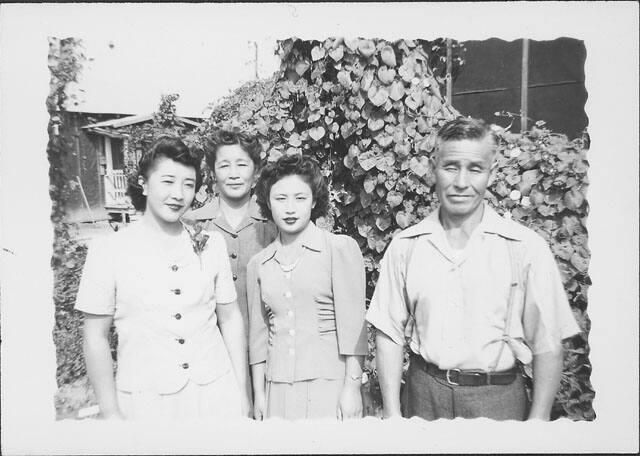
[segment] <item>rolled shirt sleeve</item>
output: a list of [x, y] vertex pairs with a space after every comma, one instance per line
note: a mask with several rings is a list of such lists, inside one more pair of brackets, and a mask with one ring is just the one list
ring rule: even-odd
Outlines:
[[397, 344], [404, 345], [405, 328], [409, 317], [407, 298], [405, 291], [405, 280], [406, 246], [409, 240], [395, 237], [389, 245], [380, 263], [379, 276], [369, 308], [366, 315], [367, 321], [390, 338]]
[[332, 262], [331, 266], [332, 284], [338, 344], [338, 350], [341, 355], [367, 355], [367, 333], [365, 317], [366, 305], [366, 281], [363, 256], [356, 241], [347, 236], [337, 235], [332, 238]]
[[249, 364], [257, 364], [266, 361], [267, 357], [268, 331], [268, 322], [265, 308], [262, 301], [259, 278], [260, 252], [249, 261], [247, 268], [247, 293], [249, 328]]
[[540, 237], [536, 235], [535, 248], [530, 251], [531, 259], [526, 272], [526, 285], [524, 301], [523, 326], [525, 338], [534, 355], [561, 350], [561, 341], [580, 332], [570, 307], [556, 262], [546, 242]]
[[215, 294], [216, 304], [226, 304], [231, 303], [237, 300], [237, 293], [234, 284], [232, 272], [225, 241], [221, 234], [215, 231], [208, 231], [212, 245], [218, 266], [215, 282]]
[[83, 268], [75, 305], [75, 309], [87, 313], [98, 315], [115, 315], [116, 291], [113, 251], [110, 236], [95, 238], [89, 245], [86, 260]]

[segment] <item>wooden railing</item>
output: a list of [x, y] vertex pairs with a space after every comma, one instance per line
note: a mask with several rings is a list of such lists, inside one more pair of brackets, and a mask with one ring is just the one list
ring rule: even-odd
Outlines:
[[105, 175], [104, 183], [105, 191], [105, 207], [126, 207], [131, 206], [130, 200], [126, 194], [127, 186], [127, 179], [123, 170], [113, 170]]

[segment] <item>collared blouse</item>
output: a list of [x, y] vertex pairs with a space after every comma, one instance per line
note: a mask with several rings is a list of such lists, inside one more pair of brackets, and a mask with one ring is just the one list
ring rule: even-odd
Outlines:
[[250, 365], [266, 361], [266, 377], [268, 381], [292, 383], [298, 381], [320, 378], [333, 379], [345, 378], [345, 355], [365, 355], [367, 351], [367, 336], [365, 319], [365, 279], [363, 258], [357, 243], [348, 236], [333, 234], [318, 228], [312, 223], [304, 234], [302, 255], [297, 265], [289, 275], [285, 274], [278, 263], [281, 244], [276, 240], [251, 260], [248, 266], [248, 286], [250, 329]]
[[220, 209], [219, 197], [216, 197], [208, 204], [198, 209], [188, 212], [184, 217], [185, 222], [191, 224], [198, 222], [203, 223], [203, 229], [220, 232], [226, 243], [233, 279], [238, 297], [238, 302], [245, 324], [245, 328], [248, 328], [247, 296], [246, 291], [247, 264], [252, 257], [275, 239], [277, 234], [277, 230], [274, 224], [261, 216], [255, 197], [250, 200], [248, 213], [236, 229], [231, 228]]
[[[421, 222], [403, 231], [392, 240], [381, 262], [379, 279], [367, 314], [367, 320], [397, 343], [404, 344], [406, 336], [413, 351], [443, 369], [466, 369], [491, 370], [499, 355], [505, 326], [512, 276], [508, 242], [515, 242], [520, 256], [520, 283], [515, 293], [507, 340], [509, 349], [503, 349], [496, 370], [512, 368], [516, 358], [526, 364], [530, 362], [533, 355], [561, 349], [561, 340], [579, 333], [579, 328], [571, 311], [557, 266], [550, 250], [544, 239], [533, 231], [515, 222], [502, 218], [485, 203], [483, 218], [472, 234], [460, 257], [450, 247], [436, 210]], [[408, 254], [411, 247], [410, 263]]]
[[165, 394], [177, 392], [190, 380], [204, 385], [229, 372], [231, 365], [227, 350], [217, 325], [216, 306], [235, 302], [236, 295], [224, 241], [219, 233], [212, 232], [200, 255], [195, 253], [189, 234], [184, 230], [180, 238], [180, 246], [174, 255], [169, 256], [142, 222], [137, 222], [124, 230], [93, 240], [89, 247], [75, 306], [77, 310], [96, 315], [112, 315], [118, 336], [116, 389], [128, 392], [151, 392]]

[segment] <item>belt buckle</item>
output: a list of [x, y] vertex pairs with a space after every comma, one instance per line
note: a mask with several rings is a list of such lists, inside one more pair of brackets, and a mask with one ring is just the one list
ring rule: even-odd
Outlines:
[[446, 372], [446, 379], [449, 384], [459, 386], [459, 383], [451, 381], [450, 374], [452, 371], [458, 372], [456, 373], [460, 374], [461, 370], [456, 368], [452, 369], [448, 369]]

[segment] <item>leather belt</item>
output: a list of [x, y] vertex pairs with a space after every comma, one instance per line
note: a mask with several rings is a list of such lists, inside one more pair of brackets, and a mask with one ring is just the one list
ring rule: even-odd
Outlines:
[[427, 362], [421, 356], [411, 353], [411, 363], [428, 374], [437, 378], [443, 379], [452, 385], [459, 386], [507, 385], [510, 384], [516, 379], [519, 374], [519, 370], [517, 366], [512, 367], [511, 369], [489, 373], [480, 371], [453, 369], [444, 370], [439, 368], [434, 364]]

